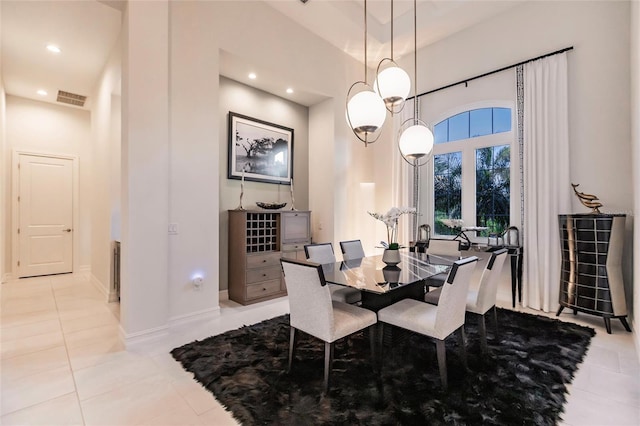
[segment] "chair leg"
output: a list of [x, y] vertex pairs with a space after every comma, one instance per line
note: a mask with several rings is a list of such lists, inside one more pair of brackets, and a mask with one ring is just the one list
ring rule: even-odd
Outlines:
[[290, 338], [289, 353], [288, 368], [288, 372], [292, 371], [291, 370], [293, 357], [294, 353], [295, 341], [296, 330], [294, 327], [290, 327]]
[[376, 323], [368, 328], [370, 344], [370, 349], [372, 361], [372, 363], [375, 367], [376, 355], [376, 343], [377, 339], [376, 332]]
[[464, 327], [464, 325], [462, 325], [459, 330], [460, 334], [460, 338], [461, 356], [464, 368], [468, 371], [467, 357], [466, 348], [466, 337]]
[[479, 322], [479, 326], [481, 345], [481, 349], [483, 353], [487, 353], [487, 347], [486, 326], [485, 317], [483, 313], [483, 315], [480, 315]]
[[495, 305], [493, 307], [493, 315], [495, 331], [495, 341], [497, 342], [499, 339], [498, 322], [497, 313], [497, 309]]
[[329, 389], [329, 385], [331, 368], [333, 359], [334, 345], [333, 341], [332, 343], [325, 342], [325, 355], [324, 378], [324, 393], [328, 395]]
[[445, 391], [448, 387], [447, 378], [446, 355], [445, 340], [436, 340], [437, 357], [440, 375], [441, 381], [442, 386]]

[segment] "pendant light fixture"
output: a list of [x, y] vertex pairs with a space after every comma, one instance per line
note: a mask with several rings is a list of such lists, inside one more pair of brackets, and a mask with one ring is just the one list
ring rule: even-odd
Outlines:
[[400, 68], [394, 60], [393, 39], [394, 33], [393, 29], [394, 23], [394, 17], [393, 0], [391, 0], [391, 38], [390, 42], [391, 48], [391, 53], [390, 58], [385, 58], [381, 60], [377, 67], [376, 78], [374, 82], [374, 88], [379, 95], [384, 101], [386, 109], [393, 114], [400, 112], [403, 108], [411, 87], [410, 76], [401, 68]]
[[[376, 133], [382, 126], [386, 117], [386, 112], [385, 105], [382, 99], [367, 83], [368, 66], [367, 68], [367, 0], [364, 0], [364, 24], [365, 28], [364, 41], [364, 81], [356, 81], [350, 88], [347, 94], [346, 109], [346, 118], [350, 127], [358, 139], [365, 143], [365, 147], [370, 143], [374, 143], [380, 135], [380, 132]], [[356, 87], [360, 87], [360, 91], [352, 95], [352, 93]]]
[[418, 167], [426, 164], [432, 151], [434, 142], [434, 138], [433, 134], [423, 121], [419, 119], [417, 90], [417, 13], [416, 0], [414, 0], [414, 117], [404, 121], [401, 125], [398, 133], [399, 139], [398, 145], [403, 159], [413, 166]]

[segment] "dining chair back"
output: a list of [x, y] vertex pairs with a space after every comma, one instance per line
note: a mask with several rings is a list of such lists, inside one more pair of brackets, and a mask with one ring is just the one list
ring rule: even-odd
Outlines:
[[473, 256], [455, 262], [452, 267], [445, 283], [442, 287], [441, 296], [435, 318], [433, 337], [443, 339], [465, 324], [465, 312], [467, 296], [471, 276], [475, 268], [478, 258]]
[[481, 276], [478, 289], [470, 292], [467, 302], [467, 311], [478, 314], [483, 315], [493, 307], [495, 306], [498, 286], [503, 266], [508, 255], [508, 250], [505, 248], [493, 252]]
[[309, 244], [304, 246], [305, 254], [308, 261], [317, 263], [322, 264], [335, 263], [336, 261], [335, 255], [333, 249], [332, 243], [315, 243], [313, 244]]
[[440, 303], [435, 305], [412, 299], [404, 299], [378, 311], [378, 319], [381, 323], [385, 323], [409, 330], [435, 339], [441, 380], [443, 388], [447, 389], [447, 376], [445, 339], [456, 331], [460, 330], [461, 349], [463, 362], [466, 366], [465, 336], [464, 332], [465, 308], [470, 278], [476, 265], [478, 257], [472, 256], [454, 262], [445, 283], [442, 288]]
[[[335, 263], [336, 259], [334, 253], [333, 248], [331, 243], [317, 243], [313, 244], [309, 244], [304, 246], [305, 253], [308, 261], [320, 264], [328, 264]], [[359, 289], [334, 284], [330, 284], [329, 287], [331, 294], [331, 298], [335, 301], [352, 304], [357, 303], [361, 301], [361, 293]]]
[[341, 241], [340, 245], [343, 256], [343, 260], [360, 259], [366, 257], [362, 245], [361, 240], [350, 240], [348, 241]]
[[429, 255], [438, 255], [455, 257], [460, 258], [461, 255], [460, 250], [460, 240], [438, 239], [430, 239], [426, 252]]
[[[430, 239], [428, 242], [428, 246], [425, 252], [429, 256], [442, 256], [454, 259], [460, 259], [461, 255], [460, 248], [460, 240], [440, 239]], [[425, 284], [427, 287], [427, 292], [429, 287], [441, 287], [444, 283], [447, 277], [446, 273], [442, 273], [431, 277], [425, 280]]]
[[288, 366], [290, 371], [293, 362], [296, 336], [296, 330], [300, 330], [325, 342], [324, 385], [324, 392], [328, 393], [335, 341], [366, 328], [370, 328], [371, 348], [373, 356], [373, 345], [375, 341], [375, 330], [370, 327], [376, 324], [377, 318], [375, 313], [366, 309], [344, 303], [333, 301], [320, 264], [282, 258], [281, 263], [284, 277], [287, 288], [290, 308], [290, 332], [289, 361]]

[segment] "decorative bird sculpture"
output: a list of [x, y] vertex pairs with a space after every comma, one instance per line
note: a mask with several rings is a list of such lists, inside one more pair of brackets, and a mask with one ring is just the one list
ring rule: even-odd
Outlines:
[[602, 212], [598, 209], [604, 205], [598, 201], [600, 199], [596, 196], [591, 194], [586, 194], [583, 192], [579, 192], [576, 188], [580, 185], [571, 183], [571, 185], [576, 195], [582, 204], [587, 207], [592, 209], [591, 213], [598, 214]]

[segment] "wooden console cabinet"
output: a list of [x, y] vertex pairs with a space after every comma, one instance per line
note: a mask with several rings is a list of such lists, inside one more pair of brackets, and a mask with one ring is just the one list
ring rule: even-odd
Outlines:
[[575, 214], [571, 215], [559, 215], [559, 223], [562, 255], [558, 316], [565, 307], [573, 309], [575, 315], [578, 311], [603, 317], [607, 331], [611, 333], [610, 318], [619, 318], [626, 330], [631, 331], [626, 320], [627, 310], [621, 266], [626, 215], [621, 214]]
[[311, 243], [310, 220], [310, 211], [229, 210], [229, 260], [228, 264], [229, 276], [228, 290], [230, 299], [244, 305], [259, 302], [286, 295], [286, 289], [281, 271], [279, 257], [300, 258], [304, 259], [304, 245]]

